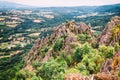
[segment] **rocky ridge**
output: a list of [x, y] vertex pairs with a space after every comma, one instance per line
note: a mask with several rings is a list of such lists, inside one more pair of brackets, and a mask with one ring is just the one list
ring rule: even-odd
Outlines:
[[74, 43], [77, 47], [77, 45], [81, 45], [79, 43], [76, 35], [79, 34], [85, 33], [90, 35], [93, 36], [93, 32], [92, 32], [90, 24], [88, 25], [84, 24], [86, 23], [80, 22], [80, 24], [75, 23], [75, 21], [69, 21], [71, 22], [66, 23], [68, 22], [64, 23], [56, 28], [54, 28], [53, 33], [52, 35], [48, 36], [45, 38], [44, 37], [40, 39], [37, 39], [35, 44], [33, 46], [31, 50], [30, 51], [29, 55], [25, 58], [27, 60], [25, 60], [27, 64], [25, 65], [30, 65], [33, 60], [37, 60], [41, 62], [47, 61], [51, 56], [54, 56], [52, 55], [57, 53], [51, 48], [49, 48], [49, 49], [46, 53], [46, 55], [42, 56], [42, 57], [38, 55], [42, 55], [42, 52], [38, 50], [40, 50], [44, 48], [44, 46], [50, 46], [52, 47], [56, 40], [62, 37], [64, 37], [64, 41], [63, 44], [64, 42], [62, 49], [63, 50], [67, 52], [69, 54], [71, 54], [73, 52], [72, 48], [71, 44], [72, 45], [71, 43]]
[[97, 41], [100, 45], [104, 45], [104, 44], [113, 46], [116, 42], [118, 42], [120, 46], [120, 17], [116, 16], [112, 18], [111, 21], [110, 21], [102, 32], [103, 33], [99, 35], [97, 39]]
[[[94, 35], [91, 29], [91, 28], [90, 24], [86, 25], [85, 23], [81, 22], [80, 23], [80, 24], [75, 23], [74, 21], [70, 21], [70, 22], [63, 23], [63, 24], [56, 28], [54, 28], [53, 34], [44, 38], [38, 39], [34, 45], [33, 46], [28, 56], [26, 57], [25, 58], [26, 64], [25, 68], [30, 70], [31, 72], [34, 68], [30, 65], [32, 65], [32, 62], [37, 60], [37, 61], [41, 62], [41, 63], [49, 60], [51, 56], [55, 58], [60, 55], [60, 51], [64, 53], [66, 53], [66, 55], [72, 54], [74, 50], [73, 47], [76, 46], [81, 46], [82, 43], [80, 43], [76, 35], [82, 34], [84, 33], [91, 36], [92, 37], [94, 37]], [[118, 49], [117, 51], [112, 58], [108, 59], [106, 59], [101, 68], [99, 73], [93, 74], [92, 74], [89, 76], [83, 76], [78, 73], [69, 74], [65, 76], [65, 80], [120, 80], [120, 78], [118, 77], [120, 73], [120, 52]], [[117, 43], [120, 45], [120, 17], [116, 16], [111, 19], [111, 20], [107, 25], [106, 27], [98, 37], [97, 40], [98, 44], [101, 45], [114, 46], [116, 42]], [[58, 50], [54, 49], [54, 45], [56, 44], [56, 41], [61, 42], [63, 46], [59, 45], [61, 49], [60, 50], [57, 46]], [[48, 49], [44, 50], [43, 50], [47, 45]], [[90, 40], [89, 43], [93, 43], [95, 42]], [[29, 69], [30, 67], [31, 69], [31, 70]], [[117, 73], [118, 75], [115, 74]], [[46, 53], [43, 53], [44, 52]]]

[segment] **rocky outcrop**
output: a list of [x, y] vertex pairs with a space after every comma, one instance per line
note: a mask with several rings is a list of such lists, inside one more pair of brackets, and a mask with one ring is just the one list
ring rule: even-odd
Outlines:
[[103, 33], [99, 35], [97, 39], [97, 42], [101, 45], [112, 45], [113, 46], [117, 41], [120, 45], [120, 17], [116, 16], [112, 18], [111, 21], [110, 21], [102, 32]]
[[[65, 37], [63, 47], [62, 49], [67, 53], [71, 54], [73, 52], [72, 48], [71, 43], [76, 42], [78, 42], [77, 36], [75, 35], [79, 34], [83, 33], [83, 32], [92, 36], [93, 34], [90, 27], [90, 23], [89, 25], [84, 24], [86, 23], [80, 22], [80, 24], [75, 23], [75, 21], [69, 21], [71, 22], [61, 24], [61, 25], [55, 28], [54, 27], [53, 34], [50, 34], [52, 35], [46, 37], [46, 38], [37, 39], [35, 43], [30, 51], [29, 55], [26, 57], [25, 56], [26, 65], [31, 64], [31, 62], [36, 60], [41, 62], [46, 61], [55, 53], [53, 50], [54, 49], [50, 49], [45, 53], [47, 54], [43, 57], [40, 56], [43, 54], [42, 51], [39, 50], [43, 49], [45, 46], [49, 46], [47, 47], [54, 45], [56, 40], [63, 36]], [[76, 45], [78, 45], [77, 43]]]
[[107, 59], [103, 64], [101, 69], [100, 72], [105, 72], [109, 73], [112, 69], [112, 59]]
[[83, 76], [78, 73], [74, 73], [72, 74], [68, 74], [67, 77], [66, 75], [64, 80], [120, 80], [120, 78], [118, 76], [110, 75], [112, 74], [100, 73], [91, 75], [87, 77], [85, 76]]
[[95, 74], [94, 76], [95, 80], [120, 80], [120, 75], [119, 77], [120, 69], [120, 51], [117, 51], [113, 57], [112, 59], [107, 59], [105, 62], [105, 64], [104, 62], [100, 71], [102, 73]]
[[71, 73], [67, 75], [66, 76], [64, 80], [120, 80], [120, 74], [119, 76], [120, 72], [120, 51], [117, 51], [113, 57], [113, 59], [108, 59], [104, 62], [100, 71], [100, 73], [94, 74], [91, 75], [87, 77], [83, 76], [78, 73], [75, 73], [71, 74]]
[[[73, 21], [66, 23], [64, 23], [58, 27], [54, 28], [53, 34], [45, 38], [37, 39], [35, 44], [33, 46], [28, 55], [28, 56], [25, 57], [25, 63], [26, 61], [25, 69], [30, 68], [30, 70], [34, 70], [31, 65], [33, 61], [37, 61], [41, 63], [49, 60], [50, 57], [54, 57], [55, 58], [61, 54], [59, 53], [65, 53], [65, 56], [72, 54], [75, 48], [72, 47], [76, 46], [81, 45], [81, 44], [76, 35], [79, 34], [85, 33], [86, 34], [93, 36], [92, 30], [91, 29], [91, 25], [86, 25], [85, 23], [81, 22], [78, 24]], [[80, 75], [79, 73], [71, 73], [66, 75], [64, 80], [120, 80], [119, 76], [120, 72], [120, 51], [117, 51], [113, 57], [112, 59], [107, 59], [103, 64], [101, 68], [99, 73], [95, 74], [92, 74], [89, 76], [88, 77]], [[117, 17], [113, 17], [109, 23], [108, 23], [106, 27], [103, 31], [101, 35], [97, 38], [97, 42], [101, 45], [108, 45], [113, 46], [117, 41], [120, 45], [120, 30], [119, 32], [120, 26], [120, 18], [116, 16]], [[61, 36], [63, 40], [61, 49], [59, 51], [55, 51], [53, 48], [57, 40], [61, 39]], [[47, 49], [44, 48], [48, 47], [47, 48]], [[74, 46], [73, 44], [74, 42]]]
[[66, 77], [65, 75], [65, 79], [63, 80], [89, 80], [89, 78], [81, 75], [78, 73], [74, 73], [70, 74], [69, 73]]
[[118, 69], [120, 70], [120, 51], [117, 51], [113, 57], [113, 59], [107, 59], [105, 62], [105, 64], [104, 62], [100, 71], [103, 72], [110, 73]]
[[120, 78], [117, 76], [116, 76], [109, 74], [103, 73], [99, 73], [94, 75], [94, 79], [92, 80], [120, 80]]

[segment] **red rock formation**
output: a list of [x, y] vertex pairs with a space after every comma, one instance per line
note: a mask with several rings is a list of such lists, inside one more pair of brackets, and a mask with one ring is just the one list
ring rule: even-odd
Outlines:
[[[41, 57], [42, 54], [43, 53], [38, 50], [45, 48], [43, 47], [45, 46], [49, 46], [54, 44], [56, 42], [54, 41], [58, 39], [62, 36], [66, 36], [65, 40], [64, 41], [64, 46], [63, 46], [65, 51], [70, 54], [73, 52], [71, 44], [73, 42], [77, 42], [77, 39], [76, 34], [80, 34], [84, 32], [85, 33], [90, 34], [88, 35], [93, 35], [92, 31], [91, 33], [90, 23], [89, 26], [82, 22], [81, 21], [80, 25], [76, 24], [75, 21], [72, 21], [68, 23], [63, 23], [63, 24], [56, 28], [54, 28], [53, 33], [52, 35], [48, 37], [48, 36], [45, 38], [38, 39], [35, 43], [30, 51], [29, 55], [25, 58], [25, 60], [27, 64], [31, 64], [32, 61], [37, 60], [41, 62], [42, 61], [46, 61], [51, 57], [54, 52], [53, 50], [48, 50], [50, 51], [46, 53], [48, 54], [44, 56], [46, 57]], [[70, 25], [67, 25], [68, 24]]]
[[89, 80], [89, 78], [87, 77], [85, 77], [81, 75], [78, 73], [74, 73], [72, 74], [68, 74], [67, 77], [66, 75], [64, 80]]
[[101, 72], [106, 72], [109, 73], [112, 69], [112, 65], [111, 67], [112, 63], [112, 59], [107, 59], [105, 62], [105, 64], [104, 62], [100, 71]]
[[[76, 34], [80, 34], [84, 32], [90, 35], [93, 35], [93, 32], [92, 34], [90, 27], [90, 23], [89, 26], [82, 22], [78, 25], [73, 21], [69, 23], [69, 26], [66, 26], [66, 24], [63, 24], [56, 28], [54, 30], [53, 34], [51, 36], [44, 38], [38, 39], [34, 45], [33, 46], [29, 54], [25, 59], [26, 59], [25, 62], [26, 60], [26, 65], [31, 65], [32, 61], [37, 61], [35, 60], [42, 62], [49, 60], [50, 57], [54, 55], [53, 54], [57, 53], [58, 52], [53, 52], [55, 51], [51, 48], [44, 57], [41, 56], [43, 53], [38, 50], [40, 49], [44, 49], [44, 46], [52, 46], [54, 45], [56, 40], [60, 38], [62, 36], [66, 36], [66, 38], [65, 38], [63, 43], [64, 43], [63, 47], [62, 49], [66, 52], [70, 54], [73, 52], [71, 44], [73, 42], [77, 42], [78, 40], [76, 36]], [[113, 59], [107, 59], [103, 65], [102, 64], [101, 72], [97, 74], [94, 74], [88, 77], [83, 76], [78, 73], [70, 74], [66, 75], [65, 80], [120, 80], [120, 78], [118, 76], [117, 72], [120, 72], [120, 51], [119, 51], [114, 55]], [[102, 33], [98, 38], [98, 43], [102, 45], [105, 44], [112, 45], [116, 42], [119, 42], [119, 39], [118, 41], [116, 37], [115, 40], [110, 40], [111, 36], [113, 35], [111, 31], [114, 26], [115, 25], [119, 25], [120, 18], [119, 17], [115, 17], [111, 19], [111, 23], [110, 21], [107, 26]], [[120, 37], [120, 31], [118, 35], [117, 33], [117, 37]]]
[[[118, 77], [118, 72], [116, 75], [116, 73], [118, 70], [120, 74], [120, 51], [117, 51], [113, 57], [113, 59], [107, 59], [105, 63], [103, 65], [101, 69], [101, 73], [97, 74], [96, 73], [96, 78], [101, 78], [99, 79], [101, 80], [120, 80], [120, 77]], [[98, 79], [96, 79], [96, 80], [100, 80]]]
[[117, 42], [119, 42], [120, 45], [120, 39], [116, 39], [116, 37], [119, 38], [120, 36], [120, 31], [118, 32], [116, 36], [113, 35], [115, 35], [113, 31], [112, 33], [113, 28], [115, 28], [115, 26], [119, 27], [120, 30], [120, 18], [120, 17], [116, 16], [112, 18], [111, 21], [110, 21], [102, 32], [103, 33], [99, 35], [97, 39], [97, 42], [101, 45], [105, 45], [103, 44], [108, 45], [113, 45]]
[[92, 80], [120, 80], [120, 78], [116, 76], [114, 76], [110, 74], [103, 73], [99, 73], [94, 75], [94, 79]]

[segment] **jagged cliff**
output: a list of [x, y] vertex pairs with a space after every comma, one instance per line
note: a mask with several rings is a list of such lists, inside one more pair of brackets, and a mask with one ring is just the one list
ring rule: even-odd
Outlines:
[[[57, 40], [61, 38], [64, 38], [62, 49], [64, 51], [68, 54], [74, 53], [73, 52], [72, 43], [76, 46], [81, 44], [80, 43], [77, 37], [78, 34], [82, 34], [83, 33], [87, 34], [91, 36], [93, 36], [93, 32], [92, 32], [90, 24], [88, 25], [84, 24], [86, 23], [80, 22], [80, 24], [75, 23], [75, 21], [71, 21], [69, 22], [64, 23], [56, 28], [54, 28], [53, 34], [49, 36], [48, 36], [45, 38], [37, 39], [36, 43], [35, 43], [30, 51], [29, 55], [25, 58], [26, 64], [26, 65], [30, 65], [32, 61], [33, 61], [37, 60], [41, 62], [46, 61], [52, 56], [56, 55], [54, 54], [60, 55], [57, 53], [59, 52], [52, 49], [54, 48], [52, 48], [54, 45], [56, 41]], [[49, 49], [50, 50], [47, 50], [44, 56], [40, 56], [43, 54], [42, 51], [42, 49], [46, 46], [50, 46]], [[92, 40], [91, 41], [92, 43]]]
[[[56, 28], [54, 28], [53, 32], [54, 33], [49, 36], [45, 37], [46, 38], [37, 39], [30, 52], [25, 58], [25, 62], [26, 64], [24, 68], [32, 72], [32, 71], [37, 70], [33, 67], [32, 63], [36, 61], [42, 65], [44, 62], [48, 62], [52, 56], [56, 61], [58, 60], [59, 62], [59, 60], [58, 56], [62, 56], [62, 60], [63, 59], [67, 57], [68, 64], [67, 62], [68, 68], [68, 70], [72, 68], [74, 68], [87, 73], [87, 77], [80, 74], [82, 72], [66, 74], [66, 72], [64, 71], [65, 76], [64, 79], [67, 80], [120, 80], [120, 17], [116, 16], [111, 19], [111, 20], [107, 25], [100, 35], [96, 38], [94, 36], [93, 30], [91, 30], [91, 26], [90, 24], [86, 25], [85, 23], [81, 22], [78, 24], [74, 22], [76, 21], [69, 21], [71, 22], [65, 21], [67, 22], [60, 25]], [[52, 78], [53, 76], [52, 74], [51, 72], [52, 77], [48, 78], [50, 79], [57, 80]], [[48, 80], [45, 75], [43, 78]], [[89, 45], [86, 45], [85, 42], [89, 43]], [[39, 75], [42, 75], [43, 77], [44, 73], [43, 73]], [[101, 46], [103, 45], [108, 45], [106, 46]], [[116, 45], [117, 42], [117, 47]], [[75, 59], [70, 59], [73, 58]]]
[[118, 42], [120, 46], [120, 17], [116, 16], [112, 18], [111, 21], [110, 21], [102, 32], [101, 36], [100, 34], [99, 37], [98, 36], [97, 40], [100, 45], [104, 45], [104, 44], [113, 46], [116, 42]]

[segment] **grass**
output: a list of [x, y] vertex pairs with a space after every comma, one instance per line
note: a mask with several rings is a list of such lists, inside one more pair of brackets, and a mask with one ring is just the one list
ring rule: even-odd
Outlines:
[[5, 22], [0, 22], [0, 25], [5, 25]]
[[8, 27], [4, 25], [0, 25], [0, 28], [6, 28]]
[[10, 44], [6, 43], [2, 43], [0, 46], [1, 50], [2, 49], [8, 48], [6, 47]]

